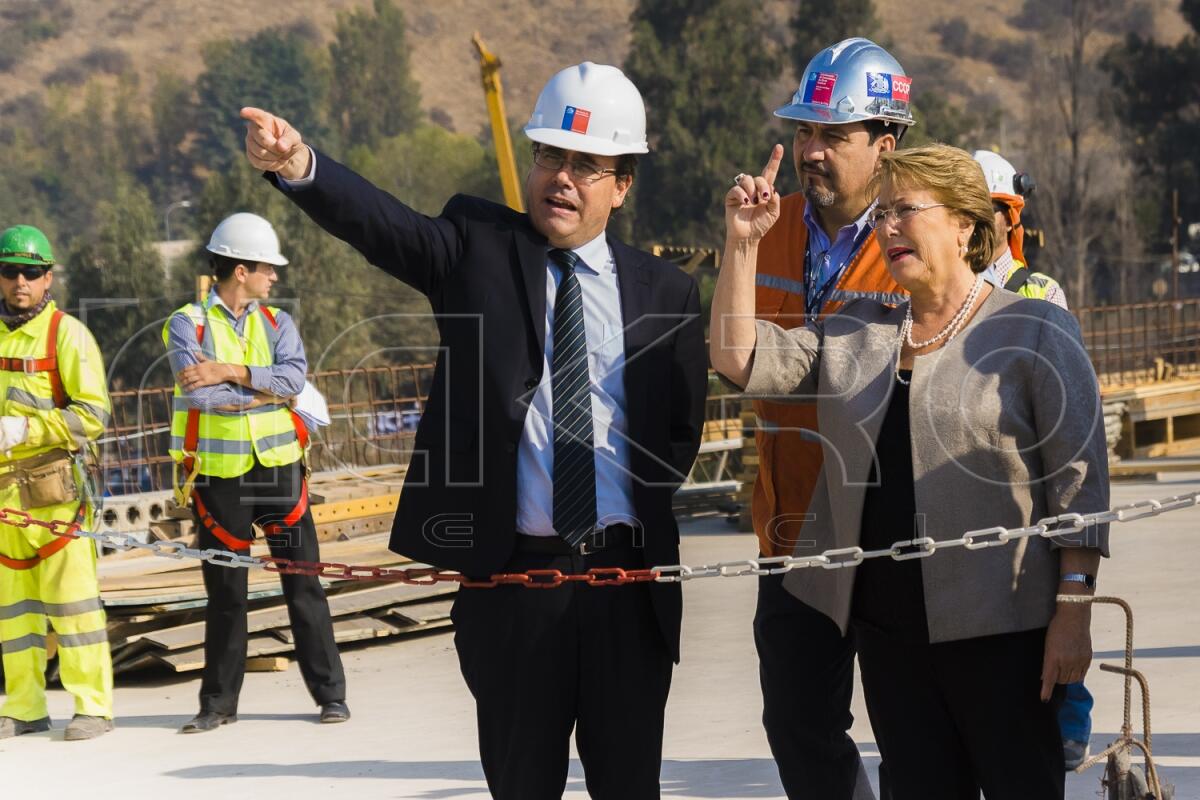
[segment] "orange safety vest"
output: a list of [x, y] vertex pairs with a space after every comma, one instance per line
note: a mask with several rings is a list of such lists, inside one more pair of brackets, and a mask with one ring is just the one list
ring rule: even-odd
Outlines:
[[[822, 466], [823, 456], [819, 438], [815, 403], [783, 403], [755, 400], [752, 405], [759, 419], [755, 435], [759, 462], [752, 503], [752, 518], [761, 553], [766, 556], [790, 555], [794, 550]], [[805, 304], [804, 270], [808, 233], [804, 220], [805, 198], [800, 192], [783, 198], [781, 216], [759, 245], [756, 282], [756, 317], [790, 329], [804, 324]], [[866, 298], [889, 304], [900, 304], [907, 296], [891, 276], [873, 231], [863, 242], [822, 305], [820, 315], [834, 314], [853, 299]]]

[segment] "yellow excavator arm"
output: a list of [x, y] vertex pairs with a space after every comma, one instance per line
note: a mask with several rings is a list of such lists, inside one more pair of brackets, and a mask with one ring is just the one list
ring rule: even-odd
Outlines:
[[472, 41], [478, 52], [480, 60], [482, 83], [485, 93], [501, 182], [505, 201], [509, 207], [519, 212], [525, 212], [512, 141], [506, 118], [500, 74], [501, 61], [487, 49], [478, 32], [474, 32]]

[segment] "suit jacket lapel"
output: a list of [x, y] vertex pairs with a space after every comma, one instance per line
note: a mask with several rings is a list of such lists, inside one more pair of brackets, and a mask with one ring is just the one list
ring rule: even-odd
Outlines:
[[636, 413], [637, 400], [646, 395], [646, 385], [637, 379], [641, 372], [638, 357], [641, 350], [652, 339], [656, 328], [646, 316], [652, 310], [653, 272], [645, 263], [643, 254], [610, 236], [608, 240], [612, 249], [617, 273], [622, 316], [625, 359], [624, 381], [626, 393], [627, 412], [630, 418], [630, 431], [636, 430], [632, 421]]
[[534, 365], [541, 364], [545, 346], [546, 282], [547, 244], [545, 238], [530, 227], [522, 227], [514, 229], [514, 235], [520, 272], [525, 286], [527, 301], [527, 321], [531, 335], [531, 353]]

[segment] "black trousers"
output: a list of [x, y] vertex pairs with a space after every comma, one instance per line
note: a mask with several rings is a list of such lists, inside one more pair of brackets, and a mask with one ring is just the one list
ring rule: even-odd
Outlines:
[[[205, 663], [199, 696], [201, 710], [236, 714], [247, 652], [248, 569], [224, 567], [203, 562], [202, 569], [208, 600], [205, 616]], [[298, 461], [286, 466], [269, 468], [257, 463], [243, 476], [226, 479], [202, 476], [194, 488], [207, 511], [220, 526], [237, 538], [250, 540], [254, 536], [252, 525], [280, 524], [299, 503], [304, 486], [303, 463]], [[280, 575], [301, 673], [312, 698], [319, 704], [345, 700], [345, 676], [333, 634], [329, 608], [323, 587], [316, 576]], [[306, 509], [297, 523], [266, 537], [272, 556], [307, 561], [319, 561], [319, 549], [311, 511]], [[199, 547], [227, 550], [231, 547], [198, 520]]]
[[[560, 800], [566, 783], [572, 728], [590, 796], [599, 800], [635, 800], [658, 797], [664, 717], [673, 664], [654, 614], [646, 584], [602, 587], [565, 584], [557, 588], [529, 589], [518, 586], [459, 590], [452, 610], [456, 645], [463, 676], [476, 701], [481, 760], [491, 794], [500, 800]], [[641, 548], [624, 545], [584, 556], [517, 552], [504, 571], [519, 572], [531, 569], [557, 569], [565, 573], [579, 573], [595, 567], [643, 567]]]
[[887, 765], [892, 800], [978, 800], [981, 788], [987, 800], [1060, 800], [1064, 797], [1065, 769], [1057, 711], [1065, 687], [1058, 686], [1051, 702], [1042, 704], [1039, 696], [1045, 629], [923, 645], [858, 623], [856, 633], [863, 686], [870, 719], [883, 760]]
[[764, 704], [763, 724], [788, 800], [849, 800], [855, 797], [855, 785], [863, 781], [862, 792], [870, 793], [857, 747], [848, 732], [853, 722], [850, 706], [853, 692], [854, 640], [844, 635], [833, 621], [787, 592], [782, 585], [783, 575], [760, 576], [754, 630]]

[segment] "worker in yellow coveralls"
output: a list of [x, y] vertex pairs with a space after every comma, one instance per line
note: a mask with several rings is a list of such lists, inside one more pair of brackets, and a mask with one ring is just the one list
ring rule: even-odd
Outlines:
[[93, 739], [112, 729], [112, 665], [96, 570], [96, 551], [92, 539], [63, 537], [43, 527], [28, 524], [27, 519], [62, 522], [61, 531], [73, 524], [90, 525], [92, 509], [86, 463], [109, 421], [111, 409], [100, 350], [84, 323], [57, 309], [49, 293], [54, 259], [47, 237], [34, 227], [19, 224], [0, 233], [0, 430], [0, 516], [0, 634], [6, 693], [0, 712], [0, 739], [50, 729], [46, 697], [47, 635], [51, 626], [57, 638], [60, 682], [75, 698], [75, 716], [65, 729], [65, 740]]

